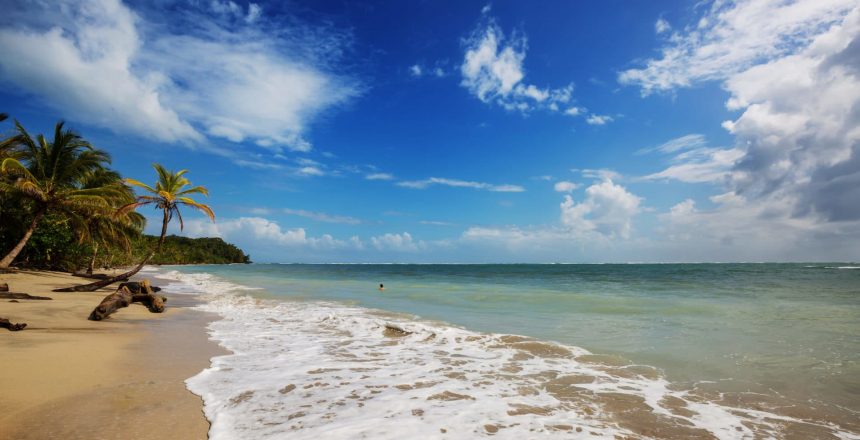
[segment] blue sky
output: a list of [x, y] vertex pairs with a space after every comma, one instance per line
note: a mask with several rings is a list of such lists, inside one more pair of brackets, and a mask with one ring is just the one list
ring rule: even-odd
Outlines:
[[114, 156], [114, 166], [125, 175], [144, 181], [154, 180], [153, 161], [174, 169], [189, 168], [191, 181], [209, 187], [217, 222], [188, 212], [185, 236], [220, 236], [245, 248], [257, 262], [567, 262], [860, 260], [860, 79], [860, 11], [855, 2], [840, 0], [675, 1], [527, 2], [377, 2], [343, 1], [286, 2], [61, 0], [56, 2], [12, 2], [0, 23], [0, 108], [35, 132], [45, 132], [60, 118]]

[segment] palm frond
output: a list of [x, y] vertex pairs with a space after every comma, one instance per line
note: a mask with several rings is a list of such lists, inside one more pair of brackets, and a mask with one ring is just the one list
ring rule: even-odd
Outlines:
[[183, 204], [194, 208], [203, 212], [209, 217], [211, 221], [215, 222], [215, 215], [213, 210], [207, 205], [199, 203], [187, 197], [179, 197], [178, 200]]

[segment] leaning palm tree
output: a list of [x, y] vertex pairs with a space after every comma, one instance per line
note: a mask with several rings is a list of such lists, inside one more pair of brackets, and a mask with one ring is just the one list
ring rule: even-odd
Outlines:
[[33, 139], [20, 123], [15, 122], [18, 133], [19, 157], [5, 157], [0, 164], [0, 173], [15, 179], [0, 181], [0, 190], [17, 195], [32, 202], [33, 216], [23, 236], [18, 242], [0, 261], [0, 268], [8, 268], [27, 243], [41, 220], [47, 213], [56, 212], [62, 213], [71, 219], [79, 219], [82, 213], [88, 210], [105, 208], [109, 206], [105, 198], [115, 194], [115, 188], [105, 187], [82, 188], [81, 180], [86, 174], [105, 167], [111, 160], [106, 152], [96, 149], [73, 131], [64, 129], [64, 122], [56, 123], [53, 140], [49, 142], [42, 134]]
[[159, 178], [154, 187], [133, 179], [126, 179], [126, 184], [144, 189], [147, 194], [138, 196], [135, 201], [124, 206], [116, 211], [117, 216], [133, 211], [142, 206], [151, 205], [162, 212], [163, 217], [161, 233], [156, 245], [136, 267], [129, 271], [108, 279], [84, 285], [61, 289], [57, 289], [54, 291], [94, 291], [100, 288], [131, 277], [140, 271], [161, 248], [166, 237], [168, 225], [175, 215], [180, 221], [180, 229], [184, 229], [184, 222], [179, 208], [184, 205], [202, 211], [214, 222], [215, 218], [213, 210], [207, 205], [200, 203], [189, 197], [190, 195], [197, 194], [208, 196], [208, 190], [202, 186], [192, 186], [189, 180], [184, 177], [188, 170], [183, 170], [176, 172], [169, 171], [159, 164], [153, 164]]

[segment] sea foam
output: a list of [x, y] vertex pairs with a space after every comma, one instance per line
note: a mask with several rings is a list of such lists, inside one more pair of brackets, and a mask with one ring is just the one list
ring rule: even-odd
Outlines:
[[209, 325], [210, 336], [233, 354], [213, 358], [211, 366], [185, 382], [190, 390], [204, 399], [204, 411], [211, 424], [210, 439], [336, 439], [469, 438], [487, 436], [517, 439], [543, 437], [615, 438], [619, 436], [650, 437], [649, 433], [688, 438], [781, 438], [785, 427], [798, 424], [848, 440], [860, 437], [828, 423], [793, 418], [764, 410], [733, 407], [668, 382], [658, 370], [592, 354], [583, 349], [512, 335], [478, 333], [441, 323], [330, 302], [261, 300], [247, 294], [250, 289], [204, 273], [189, 274], [172, 271], [158, 276], [174, 280], [165, 289], [170, 293], [198, 294], [205, 301], [199, 308], [222, 317]]

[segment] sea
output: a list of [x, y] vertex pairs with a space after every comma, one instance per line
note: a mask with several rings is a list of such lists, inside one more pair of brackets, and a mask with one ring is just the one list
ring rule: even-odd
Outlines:
[[197, 308], [218, 316], [207, 328], [212, 339], [232, 353], [212, 359], [210, 367], [186, 381], [188, 389], [202, 397], [212, 439], [394, 439], [531, 438], [860, 439], [860, 263], [795, 263], [791, 264], [517, 264], [491, 265], [333, 264], [279, 264], [168, 266], [146, 269], [161, 280], [167, 295], [195, 295], [200, 302]]

